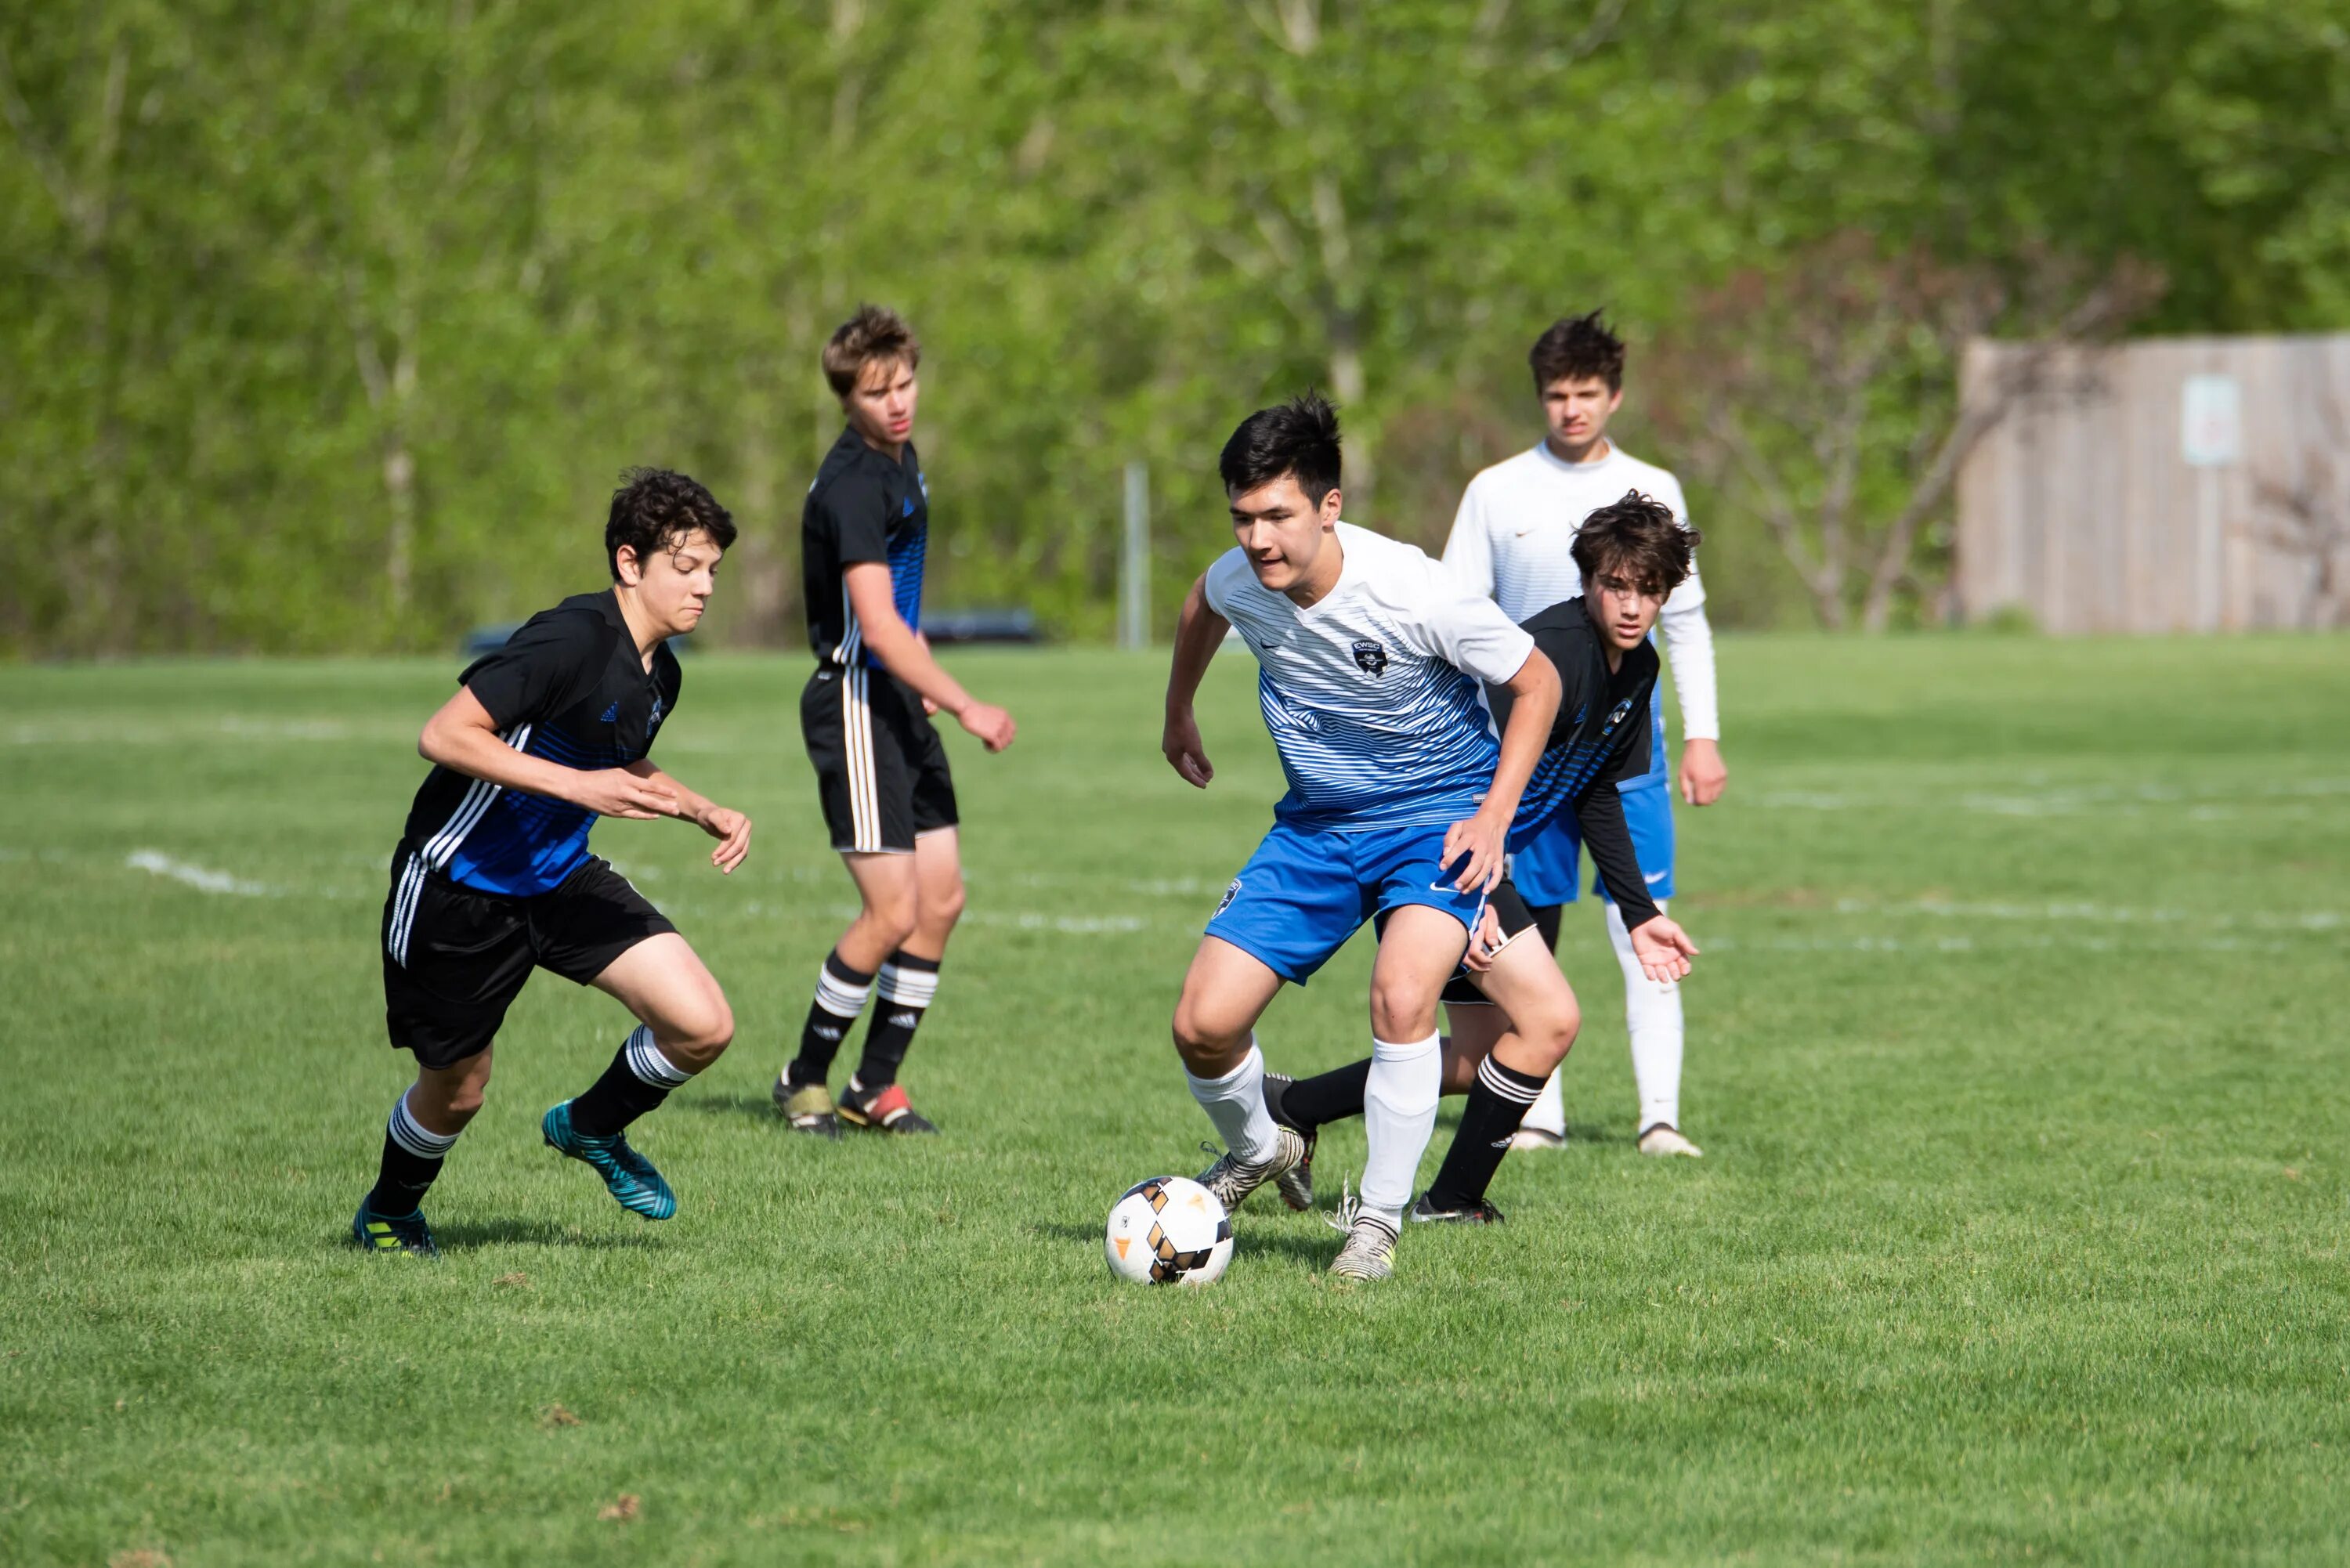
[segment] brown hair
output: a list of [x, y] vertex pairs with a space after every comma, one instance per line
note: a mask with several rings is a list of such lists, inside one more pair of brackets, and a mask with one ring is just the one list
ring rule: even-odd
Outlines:
[[1536, 341], [1528, 356], [1538, 395], [1561, 379], [1600, 377], [1613, 392], [1621, 389], [1626, 354], [1624, 343], [1604, 325], [1599, 309], [1581, 317], [1558, 319]]
[[894, 311], [879, 305], [862, 304], [855, 316], [834, 331], [821, 355], [824, 374], [836, 396], [846, 399], [856, 388], [867, 366], [878, 360], [901, 360], [910, 371], [919, 367], [921, 348], [910, 326]]
[[1696, 529], [1679, 524], [1669, 506], [1634, 490], [1618, 501], [1591, 513], [1582, 523], [1571, 546], [1571, 555], [1586, 580], [1610, 572], [1628, 577], [1642, 589], [1667, 596], [1690, 575], [1694, 550], [1702, 538]]

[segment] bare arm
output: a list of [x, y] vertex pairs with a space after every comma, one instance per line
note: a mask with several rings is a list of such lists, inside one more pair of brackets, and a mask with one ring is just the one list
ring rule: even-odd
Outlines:
[[516, 750], [498, 736], [496, 722], [469, 688], [461, 688], [427, 722], [419, 738], [418, 752], [433, 763], [506, 788], [567, 802], [603, 815], [640, 819], [680, 815], [679, 798], [667, 782], [653, 784], [623, 769], [576, 770]]
[[980, 739], [990, 752], [1001, 752], [1013, 742], [1016, 729], [1008, 711], [976, 701], [935, 661], [925, 640], [911, 629], [897, 611], [888, 566], [879, 562], [858, 562], [844, 568], [843, 584], [864, 643], [884, 668], [940, 710], [953, 715], [965, 730]]
[[1161, 750], [1179, 774], [1197, 787], [1205, 788], [1214, 774], [1204, 752], [1192, 709], [1197, 691], [1231, 624], [1207, 604], [1204, 575], [1195, 580], [1185, 599], [1177, 627], [1167, 697]]
[[645, 758], [626, 765], [625, 771], [654, 786], [670, 792], [677, 801], [676, 814], [721, 841], [712, 856], [712, 864], [728, 875], [747, 855], [752, 829], [750, 819], [740, 812], [723, 807], [688, 788]]
[[1455, 885], [1462, 890], [1492, 887], [1503, 876], [1507, 835], [1524, 789], [1545, 747], [1560, 701], [1561, 686], [1557, 672], [1546, 656], [1535, 649], [1504, 685], [1513, 696], [1493, 780], [1475, 815], [1449, 828], [1442, 854], [1447, 866], [1465, 852], [1470, 859]]

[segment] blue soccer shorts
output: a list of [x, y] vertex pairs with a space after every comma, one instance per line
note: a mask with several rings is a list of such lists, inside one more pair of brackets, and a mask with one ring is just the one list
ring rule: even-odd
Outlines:
[[1425, 905], [1451, 914], [1471, 932], [1482, 917], [1486, 895], [1458, 890], [1441, 865], [1445, 826], [1345, 832], [1305, 830], [1277, 822], [1226, 890], [1205, 931], [1253, 955], [1286, 981], [1302, 985], [1371, 917], [1408, 905]]
[[[1511, 878], [1528, 905], [1550, 906], [1578, 901], [1580, 825], [1573, 811], [1563, 809], [1511, 858]], [[1675, 844], [1670, 786], [1650, 775], [1621, 792], [1620, 796], [1636, 856], [1651, 898], [1660, 901], [1672, 896]], [[1592, 890], [1605, 898], [1607, 893], [1595, 870]]]

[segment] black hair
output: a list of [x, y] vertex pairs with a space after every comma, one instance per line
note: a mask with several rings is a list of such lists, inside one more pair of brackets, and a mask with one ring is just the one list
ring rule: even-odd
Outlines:
[[722, 551], [733, 545], [738, 533], [730, 514], [702, 485], [686, 475], [667, 470], [639, 467], [625, 471], [612, 498], [604, 538], [613, 581], [620, 580], [616, 558], [622, 546], [631, 547], [639, 563], [695, 531], [704, 532]]
[[1618, 501], [1591, 512], [1581, 523], [1569, 550], [1584, 577], [1591, 578], [1611, 572], [1625, 576], [1639, 587], [1664, 597], [1690, 576], [1694, 549], [1702, 538], [1696, 529], [1679, 524], [1670, 507], [1639, 492], [1630, 491]]
[[1229, 496], [1237, 496], [1287, 475], [1293, 476], [1309, 501], [1315, 505], [1342, 483], [1341, 439], [1337, 409], [1316, 393], [1310, 391], [1282, 404], [1255, 411], [1240, 424], [1222, 449], [1219, 462], [1220, 473]]
[[1602, 322], [1602, 312], [1596, 309], [1581, 317], [1559, 319], [1538, 338], [1528, 355], [1538, 395], [1561, 379], [1599, 377], [1612, 391], [1621, 389], [1626, 356], [1625, 344]]

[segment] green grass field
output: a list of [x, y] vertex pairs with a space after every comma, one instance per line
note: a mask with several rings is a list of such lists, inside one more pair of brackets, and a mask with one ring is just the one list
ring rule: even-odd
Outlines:
[[[1591, 1020], [1568, 1067], [1572, 1147], [1505, 1164], [1497, 1231], [1406, 1235], [1394, 1282], [1352, 1289], [1322, 1275], [1339, 1237], [1263, 1197], [1242, 1214], [1231, 1272], [1201, 1293], [1114, 1284], [1098, 1256], [1102, 1214], [1129, 1181], [1206, 1163], [1164, 1023], [1199, 926], [1267, 820], [1278, 774], [1238, 657], [1223, 659], [1202, 703], [1219, 782], [1191, 793], [1157, 757], [1159, 660], [1076, 651], [961, 657], [958, 668], [1022, 719], [1015, 750], [987, 759], [957, 733], [972, 906], [907, 1077], [946, 1137], [823, 1146], [779, 1131], [766, 1092], [850, 895], [821, 836], [795, 725], [799, 659], [694, 658], [660, 760], [760, 824], [750, 864], [721, 879], [691, 828], [609, 823], [597, 842], [673, 916], [729, 989], [742, 1030], [731, 1054], [641, 1128], [681, 1198], [674, 1221], [647, 1227], [538, 1144], [538, 1113], [590, 1081], [626, 1029], [610, 1001], [542, 975], [510, 1016], [495, 1085], [429, 1205], [447, 1252], [436, 1265], [363, 1258], [342, 1242], [408, 1060], [385, 1049], [375, 941], [388, 857], [420, 769], [411, 743], [454, 663], [165, 664], [0, 672], [12, 808], [0, 835], [0, 974], [8, 1003], [0, 1150], [0, 1561], [13, 1563], [2322, 1563], [2350, 1559], [2350, 644], [2338, 639], [2078, 643], [1952, 637], [1875, 642], [1729, 638], [1721, 647], [1731, 797], [1682, 821], [1681, 918], [1706, 949], [1690, 983], [1686, 1122], [1709, 1158], [1664, 1167], [1635, 1157], [1617, 975], [1593, 916], [1571, 920], [1565, 960]], [[1313, 1071], [1365, 1051], [1362, 942], [1268, 1016], [1274, 1063]], [[1360, 1161], [1351, 1128], [1324, 1141], [1328, 1186]]]

